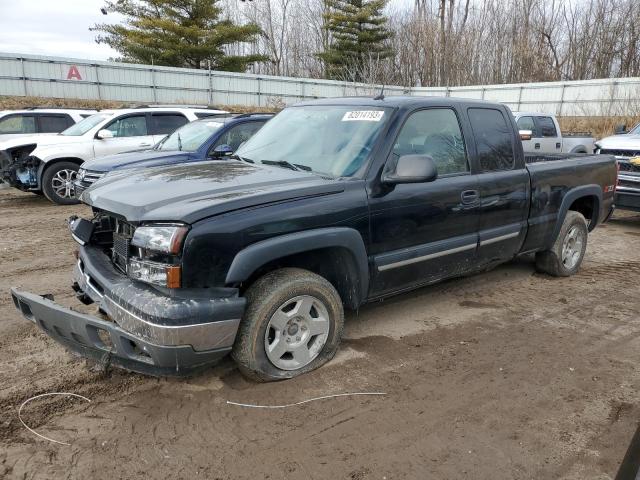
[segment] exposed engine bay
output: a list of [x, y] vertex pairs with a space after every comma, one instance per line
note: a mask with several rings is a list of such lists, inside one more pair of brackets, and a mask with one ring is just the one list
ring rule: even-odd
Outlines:
[[28, 144], [0, 151], [0, 179], [11, 186], [24, 191], [33, 190], [39, 188], [38, 179], [38, 174], [42, 164], [41, 160], [30, 155], [36, 148], [37, 144]]

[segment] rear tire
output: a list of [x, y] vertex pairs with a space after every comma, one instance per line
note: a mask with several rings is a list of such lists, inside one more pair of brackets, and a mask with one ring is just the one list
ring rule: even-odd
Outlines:
[[551, 249], [536, 253], [536, 269], [540, 272], [559, 277], [565, 277], [573, 275], [579, 270], [586, 250], [588, 234], [587, 222], [581, 213], [574, 211], [568, 211], [559, 233]]
[[42, 176], [42, 190], [46, 198], [52, 202], [59, 205], [70, 205], [79, 203], [79, 199], [75, 198], [73, 183], [76, 177], [79, 166], [75, 163], [67, 161], [58, 162], [46, 168]]
[[232, 356], [245, 376], [256, 381], [263, 382], [289, 379], [315, 369], [332, 359], [338, 349], [344, 325], [344, 314], [341, 299], [335, 288], [324, 278], [309, 271], [297, 268], [283, 268], [266, 274], [256, 281], [246, 292], [247, 308], [237, 334]]

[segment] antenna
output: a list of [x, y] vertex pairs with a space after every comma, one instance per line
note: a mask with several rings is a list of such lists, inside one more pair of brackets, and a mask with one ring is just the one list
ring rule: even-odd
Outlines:
[[385, 86], [383, 83], [380, 93], [376, 96], [375, 95], [374, 100], [384, 100], [385, 96], [384, 95], [384, 90]]

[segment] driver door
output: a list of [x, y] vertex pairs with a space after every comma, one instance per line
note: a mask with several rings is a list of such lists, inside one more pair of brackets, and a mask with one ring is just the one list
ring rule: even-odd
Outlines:
[[477, 251], [479, 220], [479, 197], [477, 176], [471, 173], [464, 136], [456, 112], [450, 108], [433, 108], [415, 111], [407, 118], [398, 135], [393, 149], [388, 158], [410, 154], [431, 155], [438, 169], [438, 177], [435, 181], [427, 183], [388, 185], [381, 184], [377, 190], [370, 192], [371, 250], [374, 262], [374, 279], [371, 291], [373, 297], [432, 282], [467, 271], [474, 263]]
[[145, 149], [151, 148], [154, 144], [154, 137], [149, 134], [147, 123], [147, 115], [144, 113], [138, 113], [119, 117], [103, 128], [110, 131], [113, 135], [113, 138], [100, 139], [95, 137], [94, 142], [94, 155], [97, 157], [129, 151]]

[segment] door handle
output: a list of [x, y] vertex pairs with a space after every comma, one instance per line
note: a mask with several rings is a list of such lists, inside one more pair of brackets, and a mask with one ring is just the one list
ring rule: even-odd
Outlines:
[[536, 143], [535, 145], [535, 149], [540, 149], [540, 143]]
[[479, 194], [477, 190], [466, 190], [461, 193], [461, 203], [467, 205], [476, 203], [479, 197]]
[[561, 143], [556, 143], [556, 149], [560, 149], [561, 147]]

